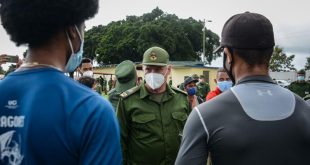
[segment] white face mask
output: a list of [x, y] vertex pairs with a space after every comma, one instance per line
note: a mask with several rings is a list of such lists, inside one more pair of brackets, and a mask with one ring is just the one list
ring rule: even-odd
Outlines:
[[89, 77], [93, 77], [93, 71], [87, 71], [83, 73], [83, 76]]
[[164, 84], [165, 80], [164, 75], [163, 75], [159, 73], [149, 73], [145, 75], [145, 80], [149, 87], [153, 89], [154, 90], [159, 88]]

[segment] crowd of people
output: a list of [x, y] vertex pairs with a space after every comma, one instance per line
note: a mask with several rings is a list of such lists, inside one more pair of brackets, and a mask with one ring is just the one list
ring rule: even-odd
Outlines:
[[[204, 77], [196, 74], [187, 76], [178, 88], [172, 86], [170, 75], [172, 68], [169, 62], [169, 53], [161, 47], [153, 46], [144, 51], [142, 62], [143, 79], [138, 77], [134, 63], [128, 60], [122, 62], [115, 69], [116, 82], [108, 81], [101, 77], [94, 79], [92, 61], [83, 57], [83, 52], [85, 21], [95, 15], [98, 9], [98, 0], [44, 1], [16, 0], [12, 1], [1, 1], [0, 13], [2, 25], [17, 45], [28, 44], [28, 53], [24, 63], [0, 81], [0, 164], [18, 165], [25, 164], [38, 165], [47, 164], [68, 165], [72, 164], [119, 165], [168, 165], [172, 164], [181, 165], [195, 164], [202, 165], [208, 164], [219, 165], [244, 165], [269, 164], [276, 165], [291, 164], [306, 165], [310, 163], [310, 106], [300, 97], [306, 97], [310, 90], [302, 72], [298, 73], [298, 81], [286, 89], [274, 83], [269, 74], [269, 63], [275, 43], [272, 24], [264, 15], [247, 12], [234, 15], [228, 19], [223, 28], [220, 45], [214, 52], [223, 52], [223, 67], [218, 70], [215, 81], [217, 85], [216, 89], [211, 90]], [[64, 75], [77, 70], [81, 76], [76, 80]], [[7, 62], [7, 55], [1, 55], [0, 64]], [[101, 92], [109, 95], [108, 100], [102, 98]], [[295, 94], [289, 90], [300, 90]], [[306, 85], [308, 89], [303, 90]]]

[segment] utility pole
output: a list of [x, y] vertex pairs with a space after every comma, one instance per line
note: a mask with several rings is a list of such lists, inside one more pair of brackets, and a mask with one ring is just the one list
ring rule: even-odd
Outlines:
[[205, 43], [206, 39], [205, 35], [206, 31], [205, 33], [206, 30], [205, 25], [206, 23], [204, 18], [204, 25], [202, 30], [203, 32], [203, 55], [202, 60], [204, 63], [205, 55]]
[[206, 52], [205, 51], [206, 38], [205, 34], [206, 36], [206, 22], [212, 22], [212, 20], [205, 20], [204, 18], [203, 30], [202, 28], [203, 34], [203, 54], [202, 59], [203, 63], [205, 60], [205, 56]]

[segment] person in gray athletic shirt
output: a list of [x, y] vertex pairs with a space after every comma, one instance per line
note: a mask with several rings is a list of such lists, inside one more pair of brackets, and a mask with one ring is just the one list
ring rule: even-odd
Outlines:
[[224, 67], [229, 75], [235, 86], [217, 97], [194, 108], [187, 121], [183, 132], [182, 143], [175, 164], [180, 165], [205, 165], [210, 152], [212, 165], [282, 165], [287, 164], [306, 165], [310, 165], [310, 108], [305, 101], [290, 91], [275, 84], [268, 74], [269, 67], [269, 62], [273, 51], [274, 43], [274, 37], [272, 24], [267, 18], [260, 14], [245, 12], [245, 13], [234, 15], [223, 26], [221, 44], [219, 48], [214, 51], [224, 51]]

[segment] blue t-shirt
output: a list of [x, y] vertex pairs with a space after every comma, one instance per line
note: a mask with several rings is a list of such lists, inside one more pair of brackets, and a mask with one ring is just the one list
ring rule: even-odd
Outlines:
[[111, 105], [98, 94], [76, 82], [59, 71], [52, 68], [39, 68], [35, 69], [27, 70], [12, 73], [5, 78], [0, 83], [0, 164], [16, 164], [41, 165], [45, 164], [56, 165], [63, 165], [84, 164], [86, 165], [95, 164], [117, 165], [122, 163], [118, 123]]

